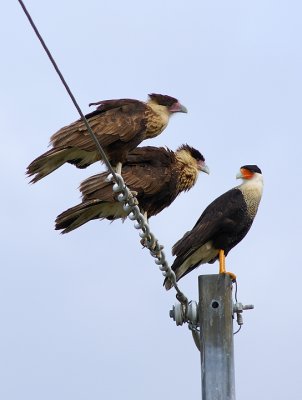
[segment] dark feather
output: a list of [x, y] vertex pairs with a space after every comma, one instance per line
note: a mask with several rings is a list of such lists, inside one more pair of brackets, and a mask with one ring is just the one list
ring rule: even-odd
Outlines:
[[[187, 165], [188, 171], [185, 165], [179, 165], [177, 154], [170, 150], [162, 147], [158, 148], [150, 146], [145, 147], [137, 148], [128, 154], [122, 170], [124, 180], [126, 184], [131, 190], [135, 192], [141, 211], [147, 213], [148, 218], [156, 215], [171, 204], [175, 199], [183, 190], [189, 190], [195, 183], [198, 172], [196, 165], [198, 160], [192, 159], [191, 162], [195, 165]], [[85, 180], [80, 186], [80, 190], [82, 194], [82, 204], [74, 207], [61, 214], [57, 219], [56, 229], [65, 229], [64, 233], [73, 229], [88, 221], [89, 219], [102, 218], [112, 219], [125, 218], [126, 214], [122, 210], [121, 204], [117, 201], [116, 196], [112, 190], [112, 182], [105, 181], [109, 173], [105, 172], [93, 176]], [[80, 225], [75, 222], [79, 216], [78, 210], [87, 211], [88, 218], [80, 217]], [[184, 189], [180, 184], [180, 178], [183, 173], [188, 181], [188, 186]], [[89, 205], [94, 206], [93, 217], [89, 218]], [[115, 216], [113, 216], [112, 209], [109, 205], [115, 204]], [[68, 221], [71, 221], [72, 226], [68, 228]], [[60, 223], [64, 218], [64, 226]], [[97, 201], [98, 207], [96, 207], [94, 201]]]
[[[164, 130], [172, 113], [182, 111], [181, 106], [176, 99], [169, 96], [159, 95], [151, 95], [152, 99], [146, 103], [132, 99], [106, 100], [91, 104], [98, 105], [96, 110], [86, 115], [89, 124], [110, 161], [114, 166], [125, 161], [127, 154], [138, 146], [143, 140], [157, 136]], [[32, 182], [38, 181], [67, 162], [79, 168], [84, 168], [101, 159], [101, 157], [91, 136], [87, 130], [84, 122], [80, 119], [62, 128], [51, 136], [50, 143], [53, 148], [33, 161], [27, 168], [27, 174], [33, 177]], [[177, 107], [168, 108], [171, 102], [177, 103]], [[162, 107], [158, 107], [157, 101], [162, 101]]]
[[[182, 259], [187, 258], [199, 248], [210, 240], [212, 241], [215, 248], [220, 249], [224, 249], [226, 255], [247, 233], [252, 223], [246, 215], [246, 204], [243, 198], [241, 191], [237, 189], [231, 189], [214, 200], [203, 212], [191, 231], [187, 232], [172, 248], [172, 254], [180, 257], [178, 262], [182, 263]], [[178, 266], [174, 265], [175, 269]]]
[[158, 104], [163, 105], [169, 107], [173, 105], [175, 103], [179, 101], [175, 98], [167, 95], [164, 95], [152, 93], [153, 94], [149, 94], [149, 97], [153, 100], [157, 102]]

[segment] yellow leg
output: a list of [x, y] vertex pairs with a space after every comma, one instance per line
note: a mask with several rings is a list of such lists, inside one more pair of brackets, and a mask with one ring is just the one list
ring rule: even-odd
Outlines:
[[224, 251], [225, 250], [221, 249], [219, 251], [219, 271], [220, 275], [222, 273], [226, 273], [225, 264], [225, 256]]
[[118, 162], [115, 169], [117, 174], [121, 175], [122, 167], [122, 163], [120, 162]]
[[225, 250], [221, 249], [219, 251], [219, 273], [222, 274], [228, 274], [233, 282], [236, 281], [236, 276], [235, 274], [231, 272], [227, 272], [226, 270], [225, 263], [225, 256], [224, 251]]

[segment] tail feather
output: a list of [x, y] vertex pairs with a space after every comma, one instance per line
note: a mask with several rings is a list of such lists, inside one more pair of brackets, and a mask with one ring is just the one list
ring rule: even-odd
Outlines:
[[77, 205], [65, 211], [58, 216], [57, 217], [55, 223], [55, 230], [62, 230], [62, 234], [68, 233], [73, 230], [94, 219], [107, 219], [111, 220], [119, 218], [125, 219], [126, 214], [122, 208], [121, 204], [117, 202], [111, 203], [104, 202], [98, 199], [93, 199], [95, 200], [90, 200]]
[[61, 147], [57, 148], [54, 148], [46, 152], [31, 162], [31, 163], [27, 168], [26, 172], [28, 176], [34, 176], [30, 183], [35, 183], [49, 174], [67, 162], [74, 164], [79, 168], [84, 168], [92, 163], [96, 161], [95, 154], [94, 152], [89, 152], [73, 147]]
[[[176, 277], [176, 281], [178, 281], [190, 272], [197, 267], [202, 264], [215, 262], [218, 258], [218, 254], [219, 250], [214, 247], [212, 241], [208, 241], [199, 247], [191, 249], [185, 253], [177, 256], [172, 264], [171, 268], [174, 272]], [[171, 289], [172, 285], [170, 279], [166, 278], [164, 281], [164, 285], [167, 290]], [[175, 246], [179, 244], [180, 241], [175, 244]]]
[[112, 189], [113, 183], [107, 181], [108, 171], [92, 176], [88, 178], [81, 183], [79, 188], [82, 195], [82, 200], [85, 201], [97, 198], [107, 202], [111, 202], [115, 201], [115, 197], [114, 193]]

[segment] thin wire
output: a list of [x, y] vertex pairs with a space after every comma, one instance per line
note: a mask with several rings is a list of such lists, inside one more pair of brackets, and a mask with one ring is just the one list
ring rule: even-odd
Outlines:
[[[176, 298], [187, 307], [188, 299], [181, 291], [176, 283], [176, 279], [174, 271], [169, 266], [165, 258], [165, 254], [162, 250], [163, 246], [159, 245], [158, 241], [152, 233], [143, 215], [137, 205], [137, 200], [129, 189], [125, 184], [123, 178], [115, 172], [96, 136], [92, 130], [88, 122], [76, 100], [52, 55], [31, 17], [22, 0], [18, 0], [35, 33], [59, 77], [84, 123], [96, 146], [101, 155], [103, 161], [104, 161], [112, 175], [117, 185], [115, 191], [121, 193], [119, 201], [123, 203], [125, 211], [128, 213], [130, 219], [136, 219], [138, 223], [135, 227], [143, 231], [142, 237], [146, 238], [146, 246], [150, 251], [151, 255], [157, 259], [155, 263], [162, 266], [159, 267], [163, 274], [170, 279], [177, 293]], [[133, 218], [129, 214], [133, 213]]]
[[[178, 301], [184, 305], [186, 311], [188, 303], [188, 299], [179, 288], [176, 282], [176, 277], [174, 272], [168, 264], [163, 251], [163, 246], [161, 246], [155, 236], [151, 231], [147, 221], [146, 221], [137, 204], [137, 199], [132, 194], [128, 187], [126, 186], [122, 177], [117, 174], [117, 181], [113, 188], [113, 192], [120, 193], [117, 197], [119, 202], [123, 203], [123, 207], [130, 220], [136, 220], [137, 224], [134, 225], [136, 229], [141, 229], [140, 237], [144, 240], [144, 244], [149, 250], [151, 255], [156, 258], [155, 262], [163, 273], [171, 282], [177, 293], [176, 297]], [[108, 175], [107, 180], [111, 181], [112, 176]]]
[[242, 326], [241, 324], [238, 329], [236, 329], [238, 330], [234, 332], [233, 335], [237, 334], [240, 330], [241, 330]]
[[[237, 280], [235, 280], [235, 295], [234, 293], [235, 302], [238, 303], [238, 299], [237, 297], [238, 291], [238, 287]], [[235, 335], [241, 330], [242, 326], [241, 324], [238, 329], [234, 332], [233, 331], [233, 335]]]
[[41, 35], [24, 4], [22, 0], [17, 0], [21, 6], [33, 29], [41, 44], [53, 66], [60, 78], [74, 105], [83, 121], [97, 148], [101, 155], [102, 159], [105, 163], [112, 174], [116, 179], [116, 173], [112, 167], [107, 157], [107, 156], [99, 142], [96, 136], [92, 130], [86, 118], [76, 100], [60, 70], [51, 53]]
[[235, 280], [235, 294], [234, 295], [236, 303], [238, 302], [237, 296], [238, 292], [238, 287], [237, 280]]

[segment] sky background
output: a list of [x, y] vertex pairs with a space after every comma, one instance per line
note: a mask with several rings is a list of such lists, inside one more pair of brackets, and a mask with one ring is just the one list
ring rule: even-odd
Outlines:
[[[257, 0], [251, 1], [135, 1], [27, 1], [26, 4], [84, 112], [89, 112], [88, 103], [100, 100], [125, 97], [146, 100], [148, 92], [162, 93], [177, 97], [190, 113], [175, 115], [162, 135], [143, 144], [166, 146], [174, 150], [182, 143], [188, 143], [202, 151], [211, 170], [210, 176], [202, 174], [193, 190], [180, 196], [169, 208], [150, 220], [151, 229], [164, 246], [168, 261], [172, 263], [171, 247], [196, 221], [205, 207], [215, 198], [238, 183], [234, 178], [242, 164], [257, 164], [262, 170], [265, 182], [263, 199], [253, 226], [246, 238], [227, 256], [227, 269], [237, 274], [239, 301], [255, 304], [255, 310], [245, 312], [243, 329], [235, 338], [236, 393], [238, 399], [301, 399], [301, 341], [302, 329], [301, 306], [301, 200], [302, 6], [300, 1]], [[163, 278], [148, 251], [141, 248], [138, 233], [132, 221], [120, 222], [94, 221], [65, 236], [53, 230], [55, 218], [60, 212], [80, 202], [78, 186], [82, 180], [105, 169], [98, 163], [83, 171], [67, 164], [35, 185], [29, 185], [25, 173], [26, 166], [47, 149], [50, 135], [63, 126], [77, 119], [78, 115], [28, 23], [17, 1], [7, 1], [2, 6], [0, 30], [1, 62], [0, 67], [1, 159], [1, 189], [0, 346], [0, 398], [6, 400], [162, 399], [201, 399], [200, 357], [187, 327], [177, 327], [169, 317], [169, 310], [175, 302], [175, 293], [162, 288]], [[218, 273], [218, 263], [199, 268], [180, 281], [180, 287], [190, 299], [198, 300], [197, 280], [200, 273]]]

